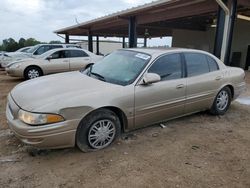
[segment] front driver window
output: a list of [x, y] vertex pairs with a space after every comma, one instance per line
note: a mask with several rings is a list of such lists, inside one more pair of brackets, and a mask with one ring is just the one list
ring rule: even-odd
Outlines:
[[170, 54], [159, 58], [149, 69], [148, 72], [151, 73], [155, 73], [161, 76], [161, 80], [170, 80], [177, 79], [182, 77], [182, 71], [181, 58], [180, 54]]
[[58, 51], [56, 52], [51, 55], [53, 60], [54, 59], [66, 58], [66, 56], [65, 51]]

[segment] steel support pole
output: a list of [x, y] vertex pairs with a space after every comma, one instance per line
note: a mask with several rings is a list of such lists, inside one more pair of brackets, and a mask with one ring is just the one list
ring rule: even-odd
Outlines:
[[230, 65], [230, 59], [232, 43], [233, 39], [234, 25], [235, 21], [237, 17], [237, 0], [231, 0], [231, 7], [230, 12], [229, 25], [228, 42], [225, 55], [225, 63], [226, 65]]
[[99, 36], [96, 36], [96, 54], [99, 55], [100, 54], [99, 47]]
[[88, 36], [88, 50], [91, 52], [93, 52], [93, 37], [91, 31], [89, 31]]
[[125, 37], [122, 37], [122, 48], [126, 48]]
[[[225, 14], [222, 8], [219, 5], [218, 9], [217, 18], [217, 22], [216, 33], [214, 47], [214, 55], [220, 59], [221, 57], [221, 53], [223, 37], [224, 29], [225, 18]], [[226, 2], [225, 0], [224, 2]]]
[[147, 45], [147, 37], [144, 37], [144, 46], [146, 49]]
[[65, 43], [69, 43], [69, 35], [67, 34], [65, 34]]
[[134, 16], [130, 17], [129, 22], [129, 48], [133, 48], [137, 47], [137, 40], [136, 25], [136, 18], [137, 17]]

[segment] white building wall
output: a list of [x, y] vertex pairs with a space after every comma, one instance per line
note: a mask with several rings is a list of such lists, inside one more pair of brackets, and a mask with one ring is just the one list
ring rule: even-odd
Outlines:
[[173, 32], [173, 41], [172, 46], [175, 47], [188, 48], [204, 50], [204, 51], [213, 52], [215, 35], [215, 28], [211, 28], [207, 31], [200, 31], [186, 30], [174, 29]]
[[[213, 53], [213, 52], [215, 37], [216, 28], [209, 28], [209, 30], [207, 31], [198, 31], [186, 30], [174, 29], [173, 32], [173, 47], [177, 47], [190, 48], [198, 49], [206, 51]], [[240, 67], [244, 68], [246, 61], [248, 45], [250, 45], [250, 22], [238, 19], [235, 24], [234, 34], [233, 39], [232, 47], [232, 51], [231, 56], [233, 52], [241, 52], [241, 58]], [[231, 60], [232, 56], [231, 58], [230, 56], [230, 62]]]
[[[99, 52], [104, 55], [108, 54], [114, 51], [115, 50], [120, 49], [122, 48], [122, 44], [121, 42], [105, 41], [99, 41]], [[79, 43], [82, 48], [88, 50], [88, 42], [86, 41]], [[94, 53], [98, 52], [96, 50], [96, 41], [93, 41], [93, 51]]]
[[232, 52], [240, 52], [242, 53], [241, 58], [241, 62], [240, 64], [242, 68], [244, 68], [246, 61], [248, 45], [250, 45], [250, 22], [238, 19], [235, 24], [234, 34], [233, 39], [232, 48]]

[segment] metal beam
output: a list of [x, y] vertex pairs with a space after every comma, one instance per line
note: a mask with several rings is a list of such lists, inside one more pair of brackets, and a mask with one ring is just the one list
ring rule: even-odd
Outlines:
[[65, 34], [65, 43], [69, 43], [69, 35], [67, 34]]
[[134, 16], [132, 17], [130, 17], [129, 22], [129, 48], [132, 48], [137, 47], [137, 40], [136, 25], [137, 25], [136, 22], [136, 17]]
[[91, 52], [93, 52], [93, 37], [91, 31], [89, 31], [88, 36], [88, 50]]

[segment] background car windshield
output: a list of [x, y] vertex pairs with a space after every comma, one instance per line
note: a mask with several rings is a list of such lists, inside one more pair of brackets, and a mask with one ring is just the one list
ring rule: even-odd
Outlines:
[[27, 49], [27, 53], [34, 53], [40, 46], [41, 45], [36, 45], [32, 47], [28, 50]]
[[100, 61], [92, 66], [90, 75], [92, 74], [91, 73], [100, 75], [104, 78], [106, 82], [108, 82], [121, 85], [127, 85], [132, 83], [140, 73], [149, 61], [151, 57], [150, 55], [144, 53], [126, 50], [118, 50], [105, 57], [105, 58]]
[[45, 59], [50, 56], [52, 55], [51, 51], [48, 51], [42, 54], [37, 56], [36, 58], [41, 59], [39, 58], [44, 59]]

